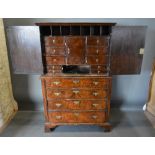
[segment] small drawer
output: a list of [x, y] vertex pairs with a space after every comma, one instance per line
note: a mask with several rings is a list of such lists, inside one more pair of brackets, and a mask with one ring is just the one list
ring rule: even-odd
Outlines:
[[68, 56], [75, 57], [80, 57], [78, 58], [84, 57], [85, 51], [85, 50], [86, 49], [82, 48], [68, 47], [66, 50]]
[[97, 47], [93, 46], [95, 47], [87, 47], [86, 52], [87, 50], [87, 55], [100, 55], [107, 54], [108, 53], [108, 49], [105, 47]]
[[94, 90], [86, 89], [51, 89], [47, 88], [47, 99], [61, 99], [59, 98], [66, 99], [105, 99], [105, 96], [106, 98], [109, 94], [109, 90], [103, 89], [92, 89]]
[[65, 57], [63, 56], [46, 56], [45, 60], [46, 58], [46, 62], [48, 65], [57, 64], [57, 65], [60, 64], [58, 65], [62, 64], [66, 64], [65, 61]]
[[109, 41], [107, 37], [103, 37], [93, 36], [89, 36], [91, 37], [87, 37], [87, 45], [90, 46], [103, 46], [107, 48], [108, 46], [108, 41]]
[[77, 65], [80, 64], [78, 65], [84, 64], [85, 60], [84, 62], [84, 56], [82, 57], [76, 57], [68, 56], [67, 59], [67, 64], [76, 65]]
[[52, 100], [48, 101], [48, 110], [102, 110], [106, 109], [106, 107], [108, 100], [104, 99], [106, 100], [63, 100], [59, 99], [57, 100]]
[[57, 36], [54, 37], [50, 36], [49, 37], [45, 37], [44, 42], [45, 40], [45, 46], [56, 46], [60, 47], [61, 46], [65, 46], [65, 37]]
[[60, 65], [48, 65], [50, 66], [46, 66], [47, 70], [62, 70], [64, 68]]
[[108, 56], [106, 55], [101, 55], [99, 56], [87, 56], [85, 62], [87, 64], [93, 65], [96, 64], [108, 64]]
[[106, 65], [92, 65], [91, 68], [91, 73], [100, 74], [105, 74], [109, 71], [108, 70]]
[[102, 112], [53, 112], [49, 113], [49, 120], [54, 123], [88, 123], [92, 124], [99, 123], [104, 123], [106, 120], [106, 115], [104, 111]]
[[79, 35], [79, 37], [77, 36], [73, 37], [75, 36], [71, 37], [66, 37], [66, 42], [68, 47], [84, 47], [85, 45], [85, 38], [84, 37], [80, 37]]
[[51, 55], [65, 55], [65, 48], [57, 48], [49, 47], [45, 47], [45, 51], [46, 55], [50, 56]]

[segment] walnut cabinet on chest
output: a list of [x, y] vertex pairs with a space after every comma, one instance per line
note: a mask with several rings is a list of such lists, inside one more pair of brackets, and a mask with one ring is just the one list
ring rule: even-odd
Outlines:
[[111, 128], [109, 121], [110, 105], [112, 86], [112, 75], [133, 74], [139, 74], [141, 70], [142, 59], [144, 51], [145, 33], [146, 28], [143, 26], [118, 26], [114, 23], [37, 23], [36, 26], [15, 26], [7, 28], [8, 46], [10, 53], [14, 72], [18, 74], [41, 74], [42, 89], [45, 120], [45, 131], [49, 131], [59, 125], [78, 125], [82, 124], [89, 125], [98, 125], [104, 127], [108, 132]]

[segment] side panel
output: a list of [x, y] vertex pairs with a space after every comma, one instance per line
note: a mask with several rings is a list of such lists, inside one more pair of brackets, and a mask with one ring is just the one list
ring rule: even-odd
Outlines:
[[14, 73], [19, 74], [39, 74], [43, 73], [42, 57], [41, 52], [40, 36], [39, 27], [37, 26], [11, 26], [7, 28], [8, 47], [8, 48], [10, 52], [13, 69]]
[[111, 74], [115, 75], [132, 74], [140, 74], [141, 70], [142, 63], [144, 51], [145, 37], [146, 31], [146, 27], [144, 26], [115, 26], [112, 28], [111, 47]]

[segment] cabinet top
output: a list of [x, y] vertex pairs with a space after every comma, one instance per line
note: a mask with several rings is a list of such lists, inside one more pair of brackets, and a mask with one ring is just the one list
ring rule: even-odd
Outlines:
[[80, 22], [75, 23], [77, 22], [71, 23], [58, 23], [54, 22], [56, 23], [52, 23], [48, 22], [50, 23], [34, 23], [38, 26], [91, 26], [89, 25], [94, 26], [113, 26], [117, 24], [115, 23], [89, 23], [85, 22], [79, 23]]

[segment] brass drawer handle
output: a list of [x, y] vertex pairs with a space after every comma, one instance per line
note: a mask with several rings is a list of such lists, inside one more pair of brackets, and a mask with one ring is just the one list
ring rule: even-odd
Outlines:
[[54, 49], [53, 52], [53, 54], [57, 51]]
[[53, 59], [53, 62], [57, 62], [57, 59]]
[[96, 59], [96, 63], [97, 62], [100, 60]]
[[53, 39], [53, 43], [55, 43], [55, 39]]
[[77, 84], [81, 81], [77, 80], [73, 80], [74, 85], [75, 84]]
[[93, 119], [97, 119], [97, 116], [95, 115], [92, 116]]
[[97, 107], [99, 105], [97, 104], [92, 104], [93, 107]]
[[97, 92], [93, 92], [94, 97], [95, 96], [98, 96], [98, 93]]
[[62, 119], [62, 116], [55, 116], [55, 118], [59, 120]]
[[79, 115], [79, 113], [74, 113], [74, 114], [77, 118]]
[[58, 108], [62, 106], [62, 104], [58, 103], [54, 104], [57, 106], [55, 107], [59, 107]]
[[59, 85], [61, 83], [58, 81], [54, 81], [53, 84], [55, 85]]
[[58, 96], [62, 93], [57, 92], [54, 93], [55, 96]]
[[96, 51], [97, 55], [99, 52], [97, 49]]
[[93, 82], [94, 85], [98, 85], [100, 83], [96, 81]]
[[80, 103], [80, 101], [75, 101], [73, 102], [75, 105], [79, 105]]
[[78, 94], [79, 92], [79, 90], [73, 90], [74, 95], [75, 94]]

